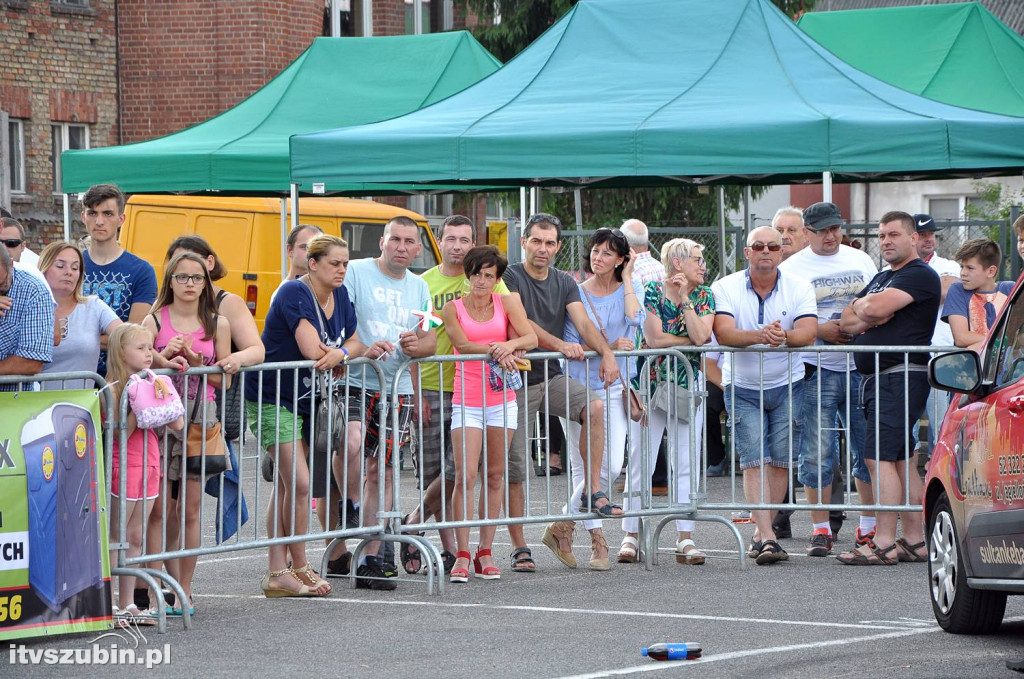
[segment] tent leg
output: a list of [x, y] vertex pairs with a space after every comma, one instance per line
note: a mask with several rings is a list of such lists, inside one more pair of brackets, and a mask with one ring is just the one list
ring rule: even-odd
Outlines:
[[727, 247], [726, 242], [726, 234], [725, 230], [726, 226], [725, 205], [724, 186], [718, 186], [718, 210], [719, 232], [719, 276], [722, 277], [729, 273], [726, 268], [726, 263], [727, 259], [726, 252]]
[[581, 190], [577, 188], [574, 192], [574, 204], [575, 208], [576, 230], [583, 230], [582, 204], [581, 195]]
[[67, 242], [71, 242], [71, 227], [70, 204], [70, 195], [66, 193], [62, 193], [63, 201], [64, 229], [64, 240]]
[[743, 209], [744, 231], [744, 237], [748, 236], [753, 229], [752, 217], [750, 209], [751, 203], [751, 190], [749, 185], [744, 186], [743, 195]]
[[539, 211], [540, 200], [539, 191], [540, 191], [539, 187], [530, 187], [530, 212], [531, 216]]
[[280, 202], [280, 219], [281, 241], [281, 277], [283, 281], [287, 278], [288, 270], [287, 250], [288, 226], [288, 220], [287, 199], [281, 197]]
[[833, 198], [833, 184], [832, 180], [833, 178], [831, 172], [825, 171], [822, 175], [823, 201], [828, 202], [832, 202]]

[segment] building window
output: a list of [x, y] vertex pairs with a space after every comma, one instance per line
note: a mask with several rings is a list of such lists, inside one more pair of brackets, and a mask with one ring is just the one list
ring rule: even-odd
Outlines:
[[24, 121], [16, 119], [9, 119], [8, 128], [8, 146], [9, 150], [8, 159], [8, 173], [10, 177], [10, 189], [12, 193], [24, 193], [26, 189], [25, 154], [24, 145]]
[[78, 8], [88, 8], [90, 4], [90, 0], [51, 0], [54, 4], [61, 5]]
[[963, 199], [959, 197], [945, 197], [941, 198], [932, 198], [928, 200], [928, 213], [936, 220], [941, 221], [948, 220], [955, 221], [960, 220], [963, 213]]
[[61, 165], [60, 161], [61, 153], [66, 150], [89, 149], [89, 128], [85, 125], [65, 123], [56, 123], [51, 125], [52, 133], [52, 150], [51, 161], [54, 181], [53, 188], [54, 193], [62, 193]]

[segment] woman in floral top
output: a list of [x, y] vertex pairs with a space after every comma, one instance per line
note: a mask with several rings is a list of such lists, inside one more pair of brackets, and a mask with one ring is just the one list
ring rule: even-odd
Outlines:
[[[666, 281], [648, 283], [645, 288], [644, 303], [646, 314], [644, 329], [646, 348], [663, 348], [704, 345], [710, 341], [715, 309], [711, 289], [704, 284], [706, 265], [700, 244], [688, 239], [678, 238], [668, 242], [662, 247], [661, 258], [666, 268]], [[641, 471], [646, 467], [649, 483], [663, 435], [670, 423], [674, 428], [668, 436], [676, 445], [676, 502], [689, 503], [690, 485], [690, 450], [689, 425], [666, 412], [652, 407], [649, 416], [650, 435], [646, 462], [639, 456], [632, 456], [629, 462], [629, 489], [628, 510], [640, 509]], [[649, 362], [649, 385], [652, 396], [659, 385], [671, 380], [682, 387], [689, 388], [686, 368], [682, 361], [663, 356]], [[692, 541], [693, 521], [678, 520], [676, 524], [678, 535], [676, 554], [678, 563], [693, 565], [703, 564], [706, 557]], [[638, 519], [632, 516], [623, 520], [623, 529], [626, 534], [618, 555], [620, 563], [635, 561], [638, 550]], [[685, 360], [689, 363], [698, 391], [703, 389], [704, 378], [699, 372], [699, 353], [687, 353]], [[703, 432], [704, 414], [702, 405], [697, 408], [693, 421], [697, 424], [696, 445], [699, 452]], [[638, 375], [633, 386], [641, 388], [641, 381]]]

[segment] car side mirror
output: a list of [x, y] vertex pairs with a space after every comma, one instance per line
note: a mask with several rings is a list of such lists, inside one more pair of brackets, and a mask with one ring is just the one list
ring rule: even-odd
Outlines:
[[930, 360], [928, 374], [931, 386], [941, 390], [960, 393], [973, 393], [981, 385], [981, 367], [979, 354], [972, 350], [962, 350], [936, 356]]

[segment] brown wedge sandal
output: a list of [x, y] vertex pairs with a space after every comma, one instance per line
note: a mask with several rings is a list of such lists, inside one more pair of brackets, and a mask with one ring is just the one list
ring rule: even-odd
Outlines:
[[[548, 547], [563, 564], [570, 568], [576, 569], [577, 565], [577, 561], [572, 551], [572, 544], [575, 527], [575, 523], [570, 521], [559, 521], [553, 523], [546, 527], [541, 543]], [[559, 544], [559, 540], [568, 540], [570, 547], [568, 551], [561, 550]]]
[[[598, 571], [606, 571], [610, 570], [610, 563], [608, 545], [605, 537], [601, 529], [590, 530], [593, 555], [589, 563], [591, 570]], [[603, 551], [604, 557], [597, 557], [598, 551]]]

